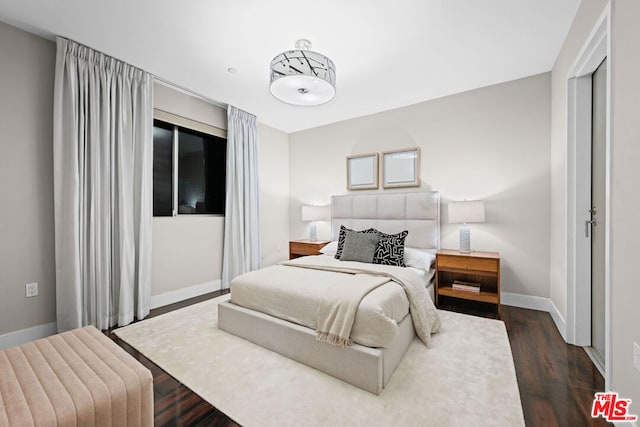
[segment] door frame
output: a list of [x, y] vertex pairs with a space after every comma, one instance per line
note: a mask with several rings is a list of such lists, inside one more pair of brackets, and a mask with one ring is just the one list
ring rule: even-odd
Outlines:
[[591, 346], [591, 240], [584, 238], [585, 228], [585, 220], [589, 219], [587, 210], [590, 209], [591, 187], [583, 184], [591, 179], [591, 122], [592, 74], [606, 57], [607, 64], [606, 128], [605, 191], [605, 209], [607, 213], [607, 219], [605, 223], [605, 367], [600, 366], [594, 361], [597, 367], [603, 371], [606, 387], [610, 384], [611, 328], [611, 267], [610, 263], [611, 241], [611, 227], [609, 215], [611, 211], [611, 77], [612, 73], [610, 25], [611, 21], [611, 2], [608, 3], [567, 76], [568, 123], [567, 156], [567, 186], [566, 235], [567, 295], [566, 336], [567, 342], [582, 346]]

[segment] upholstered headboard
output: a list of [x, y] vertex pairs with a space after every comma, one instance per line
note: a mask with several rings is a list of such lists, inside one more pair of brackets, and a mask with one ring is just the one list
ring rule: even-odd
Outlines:
[[436, 190], [425, 192], [332, 196], [332, 240], [337, 240], [339, 233], [340, 225], [356, 230], [360, 230], [372, 227], [389, 234], [393, 234], [406, 230], [410, 231], [404, 244], [409, 247], [432, 251], [439, 250], [440, 239], [439, 232], [439, 194]]

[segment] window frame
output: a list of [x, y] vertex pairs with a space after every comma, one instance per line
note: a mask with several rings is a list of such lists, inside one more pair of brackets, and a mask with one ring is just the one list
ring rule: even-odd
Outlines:
[[[178, 164], [179, 148], [178, 128], [181, 127], [185, 129], [202, 133], [227, 140], [227, 131], [210, 125], [162, 110], [154, 108], [153, 113], [153, 121], [158, 120], [174, 126], [173, 130], [172, 171], [173, 179], [172, 185], [173, 192], [172, 209], [172, 213], [171, 217], [185, 216], [186, 217], [225, 217], [224, 213], [220, 214], [216, 213], [205, 213], [195, 214], [179, 213], [178, 204], [179, 193], [178, 189], [179, 181], [179, 168]], [[158, 217], [168, 217], [163, 215]]]

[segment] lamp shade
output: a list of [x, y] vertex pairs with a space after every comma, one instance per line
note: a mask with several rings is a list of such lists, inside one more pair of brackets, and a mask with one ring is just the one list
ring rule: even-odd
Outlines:
[[330, 219], [330, 206], [322, 206], [302, 205], [302, 221], [321, 221]]
[[469, 201], [451, 202], [448, 206], [448, 213], [449, 223], [480, 223], [485, 221], [485, 214], [484, 201]]
[[310, 50], [311, 44], [307, 39], [301, 39], [296, 42], [296, 49], [284, 52], [273, 58], [270, 65], [270, 91], [274, 97], [288, 104], [306, 106], [320, 105], [330, 101], [335, 96], [336, 70], [334, 63], [326, 56]]

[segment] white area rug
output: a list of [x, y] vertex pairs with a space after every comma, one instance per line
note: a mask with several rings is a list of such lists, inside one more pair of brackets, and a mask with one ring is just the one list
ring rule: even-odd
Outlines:
[[525, 426], [513, 361], [504, 323], [500, 321], [441, 311], [442, 331], [434, 337], [430, 349], [415, 338], [386, 388], [377, 396], [218, 329], [217, 324], [217, 304], [228, 299], [227, 295], [115, 330], [117, 335], [213, 405], [243, 426], [499, 426]]

